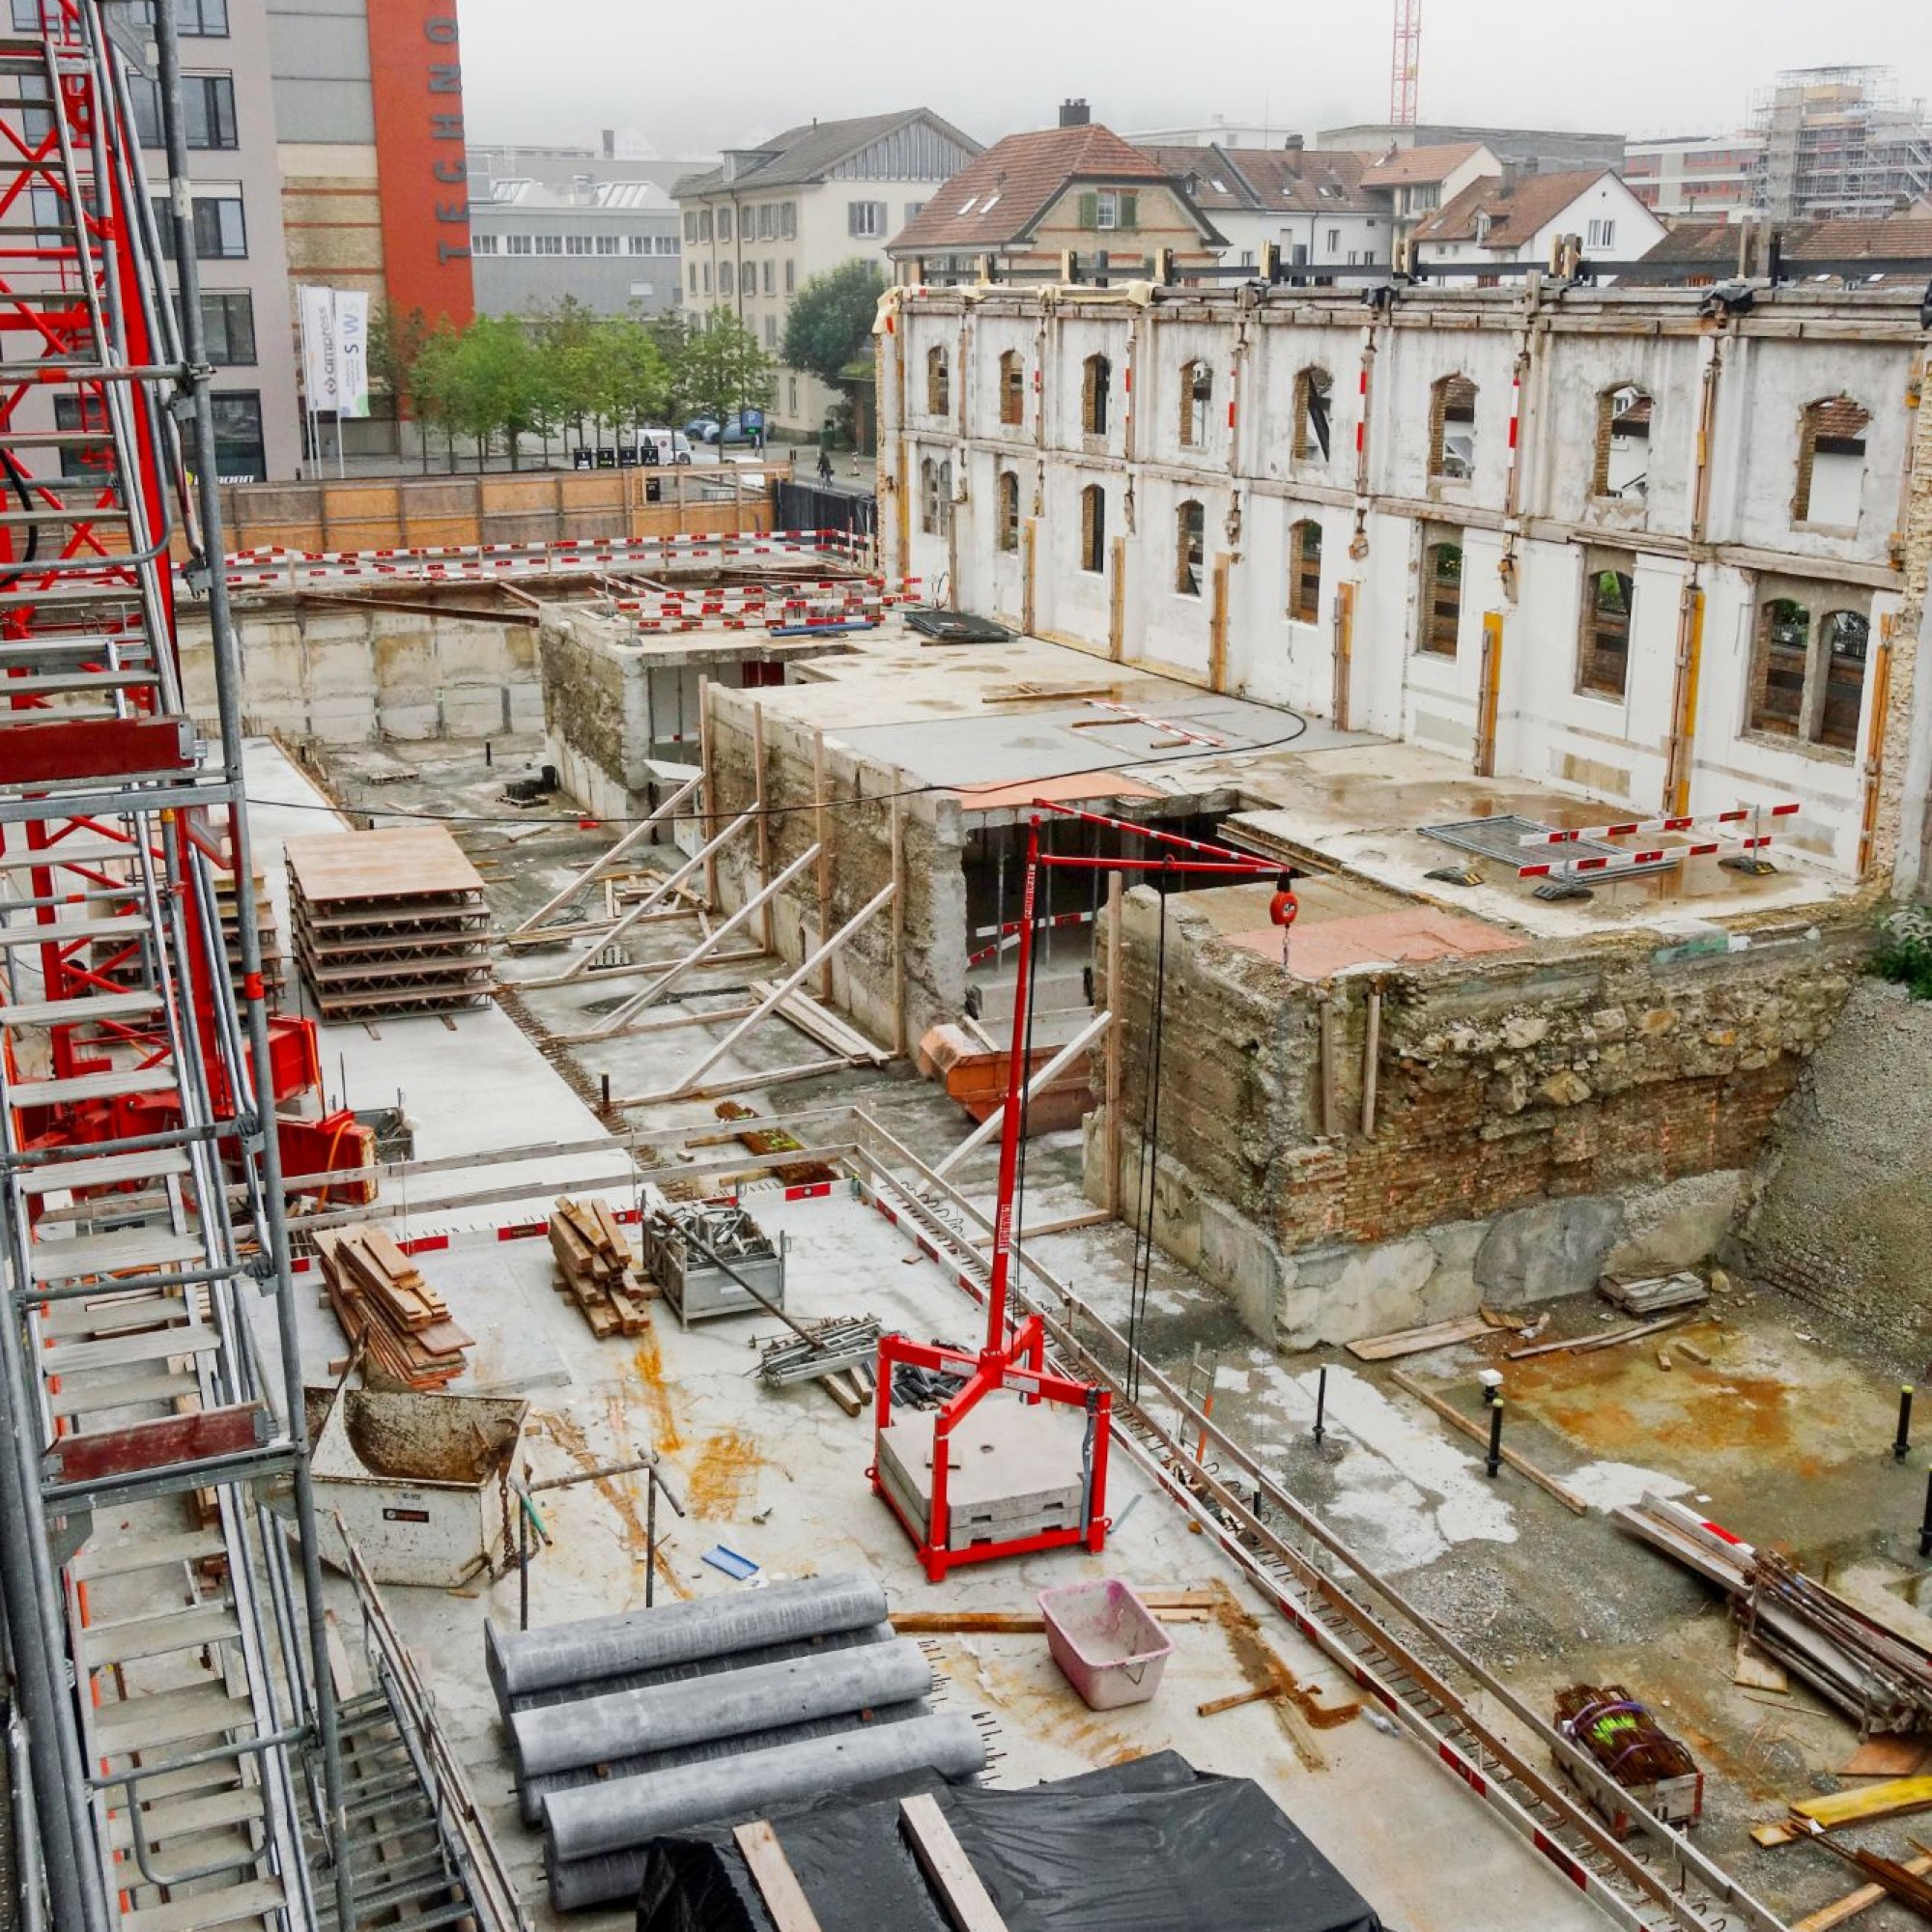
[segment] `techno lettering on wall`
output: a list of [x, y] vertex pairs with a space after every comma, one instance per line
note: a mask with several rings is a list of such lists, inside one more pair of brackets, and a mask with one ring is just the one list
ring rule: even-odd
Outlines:
[[387, 297], [398, 314], [420, 308], [428, 319], [466, 323], [474, 315], [457, 0], [366, 0]]

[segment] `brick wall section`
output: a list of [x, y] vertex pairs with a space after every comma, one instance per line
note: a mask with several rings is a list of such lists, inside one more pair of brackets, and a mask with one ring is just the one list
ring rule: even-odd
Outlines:
[[[1609, 1193], [1752, 1166], [1806, 1059], [1831, 1030], [1865, 940], [1857, 928], [1728, 953], [1677, 956], [1653, 934], [1563, 946], [1392, 973], [1384, 985], [1376, 1136], [1359, 1136], [1366, 981], [1350, 979], [1336, 989], [1338, 1137], [1321, 1137], [1320, 991], [1215, 937], [1199, 914], [1170, 911], [1160, 1137], [1162, 1156], [1287, 1253], [1337, 1243], [1380, 1243], [1442, 1223], [1482, 1219], [1552, 1197]], [[1124, 924], [1124, 1107], [1130, 1163], [1147, 1094], [1148, 1021], [1157, 911], [1145, 893], [1130, 895]]]

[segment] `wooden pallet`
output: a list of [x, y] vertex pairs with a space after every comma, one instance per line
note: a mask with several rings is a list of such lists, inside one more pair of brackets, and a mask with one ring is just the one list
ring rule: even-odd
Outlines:
[[580, 1202], [564, 1196], [556, 1201], [549, 1224], [549, 1237], [557, 1265], [552, 1282], [556, 1291], [574, 1301], [598, 1338], [638, 1335], [652, 1325], [647, 1302], [658, 1293], [658, 1285], [640, 1272], [634, 1249], [607, 1205], [596, 1199]]
[[451, 1319], [447, 1308], [384, 1231], [368, 1223], [317, 1232], [315, 1240], [327, 1296], [349, 1341], [362, 1341], [369, 1365], [389, 1380], [416, 1390], [439, 1390], [464, 1372], [474, 1340]]

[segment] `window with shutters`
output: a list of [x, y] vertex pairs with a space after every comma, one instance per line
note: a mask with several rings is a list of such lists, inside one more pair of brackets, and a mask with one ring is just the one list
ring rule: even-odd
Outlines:
[[1019, 353], [1010, 350], [1002, 353], [999, 366], [1000, 420], [1003, 425], [1015, 426], [1023, 424], [1025, 410], [1024, 373]]
[[1178, 594], [1194, 597], [1201, 595], [1201, 582], [1205, 560], [1205, 508], [1199, 500], [1189, 499], [1179, 503], [1177, 512], [1176, 565], [1175, 587]]
[[1441, 378], [1432, 385], [1431, 396], [1429, 474], [1432, 481], [1467, 480], [1473, 475], [1476, 450], [1476, 419], [1477, 385], [1465, 376], [1455, 374]]
[[999, 474], [997, 513], [999, 549], [1006, 552], [1016, 552], [1019, 546], [1020, 509], [1020, 487], [1017, 472], [1006, 469]]
[[1089, 574], [1102, 574], [1105, 568], [1106, 524], [1106, 495], [1102, 486], [1096, 484], [1085, 487], [1081, 494], [1081, 569]]
[[929, 413], [942, 416], [950, 413], [950, 372], [946, 351], [943, 346], [936, 345], [928, 349], [926, 356], [926, 406]]
[[1460, 532], [1436, 530], [1430, 532], [1423, 552], [1420, 591], [1420, 618], [1416, 649], [1422, 653], [1454, 658], [1457, 654], [1461, 616], [1463, 565], [1463, 553]]
[[1301, 370], [1294, 379], [1292, 454], [1295, 461], [1306, 461], [1317, 457], [1325, 462], [1330, 453], [1330, 435], [1333, 379], [1325, 369], [1312, 365]]
[[1853, 530], [1858, 526], [1866, 448], [1865, 435], [1871, 419], [1868, 411], [1845, 394], [1809, 403], [1801, 415], [1797, 479], [1792, 507], [1792, 522]]
[[1086, 191], [1079, 196], [1079, 226], [1083, 229], [1104, 232], [1130, 231], [1137, 227], [1138, 193], [1111, 188]]
[[1083, 365], [1082, 389], [1082, 430], [1087, 436], [1105, 436], [1108, 425], [1108, 409], [1111, 381], [1111, 364], [1107, 355], [1096, 354], [1087, 357]]
[[1313, 624], [1320, 621], [1322, 532], [1320, 523], [1313, 519], [1302, 519], [1292, 525], [1289, 534], [1289, 616], [1294, 621]]
[[1198, 447], [1206, 443], [1213, 383], [1211, 367], [1205, 359], [1194, 359], [1182, 364], [1180, 372], [1179, 398], [1179, 440], [1183, 446]]
[[868, 239], [883, 239], [886, 229], [887, 206], [884, 202], [867, 200], [848, 202], [848, 234], [854, 238]]
[[1867, 592], [1816, 584], [1761, 583], [1750, 684], [1747, 729], [1799, 741], [1849, 757], [1857, 752], [1871, 632]]
[[1652, 396], [1634, 384], [1619, 384], [1599, 392], [1591, 490], [1593, 497], [1638, 502], [1647, 497], [1651, 428], [1655, 406]]
[[1622, 553], [1588, 552], [1585, 560], [1577, 680], [1579, 693], [1621, 699], [1627, 693], [1630, 643], [1634, 608], [1634, 555]]

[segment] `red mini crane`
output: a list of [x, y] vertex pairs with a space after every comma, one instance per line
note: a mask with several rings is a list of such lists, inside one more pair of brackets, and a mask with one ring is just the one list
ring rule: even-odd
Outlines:
[[[872, 1484], [912, 1538], [929, 1580], [937, 1581], [957, 1565], [1083, 1544], [1094, 1552], [1104, 1548], [1111, 1390], [1053, 1374], [1046, 1364], [1044, 1324], [1037, 1312], [1013, 1326], [1009, 1316], [1014, 1259], [1013, 1223], [1025, 1123], [1037, 880], [1042, 868], [1220, 876], [1231, 880], [1268, 878], [1278, 887], [1269, 917], [1286, 931], [1296, 912], [1288, 875], [1278, 865], [1224, 846], [1064, 806], [1038, 802], [1029, 826], [1018, 944], [1016, 983], [992, 1241], [985, 1341], [978, 1355], [888, 1333], [879, 1342]], [[1078, 1503], [1071, 1520], [963, 1539], [956, 1533], [952, 1493], [952, 1447], [970, 1417], [997, 1391], [1016, 1395], [1025, 1407], [1047, 1402], [1084, 1412]], [[893, 1375], [899, 1365], [963, 1381], [936, 1412], [927, 1477], [908, 1468], [906, 1455], [895, 1438]], [[1040, 849], [1041, 810], [1161, 846], [1157, 859], [1052, 854]], [[982, 1416], [973, 1440], [982, 1452], [999, 1452], [1001, 1424]], [[1014, 1476], [1021, 1488], [1040, 1489], [1052, 1472], [1035, 1467]]]

